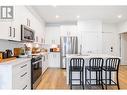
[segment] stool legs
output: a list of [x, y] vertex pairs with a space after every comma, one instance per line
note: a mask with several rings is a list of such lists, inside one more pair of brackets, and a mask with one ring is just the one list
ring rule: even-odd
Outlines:
[[116, 74], [117, 80], [118, 91], [120, 89], [119, 85], [118, 74], [118, 70], [117, 72], [117, 76]]
[[[83, 89], [84, 89], [84, 71], [82, 71], [78, 72], [80, 73], [80, 80], [79, 78], [80, 82], [80, 86], [81, 84]], [[72, 79], [73, 81], [72, 76], [72, 71], [69, 71], [69, 79], [70, 89], [72, 89]]]
[[[107, 71], [105, 71], [105, 88], [107, 89], [108, 82], [110, 86], [111, 84], [111, 80], [112, 82], [111, 75], [111, 71], [109, 71], [109, 79], [107, 79]], [[119, 89], [120, 89], [119, 85], [118, 74], [118, 70], [116, 73], [116, 79], [117, 83], [116, 84], [118, 88]], [[109, 80], [109, 82], [106, 81]]]
[[111, 86], [111, 71], [109, 71], [109, 83]]
[[85, 67], [85, 85], [87, 85], [87, 69]]
[[101, 72], [101, 81], [102, 89], [104, 89], [103, 85], [103, 81], [102, 76], [103, 72], [101, 70], [100, 74]]
[[105, 71], [105, 84], [107, 90], [107, 71]]
[[80, 86], [81, 84], [81, 80], [82, 82], [81, 77], [81, 70], [80, 73]]
[[72, 72], [70, 72], [70, 80], [71, 78], [70, 83], [70, 87], [72, 90]]
[[97, 74], [98, 76], [97, 72], [98, 73], [96, 70], [96, 84], [98, 84], [97, 81], [98, 83], [97, 79], [98, 80], [97, 76], [98, 78]]
[[[90, 80], [90, 84], [91, 84], [91, 71], [89, 71]], [[91, 87], [92, 86], [90, 86], [90, 87]]]
[[82, 72], [82, 84], [84, 90], [84, 69]]

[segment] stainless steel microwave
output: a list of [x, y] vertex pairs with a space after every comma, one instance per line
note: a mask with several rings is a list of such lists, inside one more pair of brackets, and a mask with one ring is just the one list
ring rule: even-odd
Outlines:
[[35, 39], [35, 34], [34, 30], [33, 30], [30, 28], [24, 25], [21, 25], [21, 40], [24, 41], [33, 42]]

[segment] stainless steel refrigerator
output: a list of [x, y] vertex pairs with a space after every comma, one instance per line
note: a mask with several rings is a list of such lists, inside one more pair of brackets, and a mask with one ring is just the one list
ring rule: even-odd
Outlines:
[[68, 37], [60, 37], [60, 50], [61, 48], [60, 57], [60, 67], [62, 68], [66, 68], [66, 61], [65, 60], [66, 54], [77, 54], [78, 52], [78, 37], [74, 36], [70, 36]]

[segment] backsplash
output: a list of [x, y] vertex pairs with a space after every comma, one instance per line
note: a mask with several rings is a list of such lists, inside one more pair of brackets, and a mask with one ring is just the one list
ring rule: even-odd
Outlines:
[[7, 49], [11, 49], [13, 52], [13, 48], [23, 47], [22, 46], [24, 45], [22, 43], [18, 42], [9, 41], [5, 40], [0, 40], [0, 51], [3, 51]]
[[33, 43], [26, 43], [16, 42], [4, 40], [0, 40], [0, 51], [3, 51], [7, 49], [11, 49], [13, 51], [14, 48], [17, 48], [24, 47], [24, 44], [28, 45], [27, 46], [32, 48], [33, 47], [40, 47], [41, 48], [43, 46]]

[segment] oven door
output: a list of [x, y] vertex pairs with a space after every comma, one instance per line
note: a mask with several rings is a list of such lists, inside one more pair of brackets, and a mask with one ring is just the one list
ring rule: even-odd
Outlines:
[[34, 83], [36, 83], [36, 82], [40, 77], [42, 73], [42, 60], [38, 60], [40, 61], [33, 62], [31, 66], [32, 66], [31, 71], [32, 71], [31, 76], [31, 82], [32, 90], [34, 88], [33, 85], [38, 85]]

